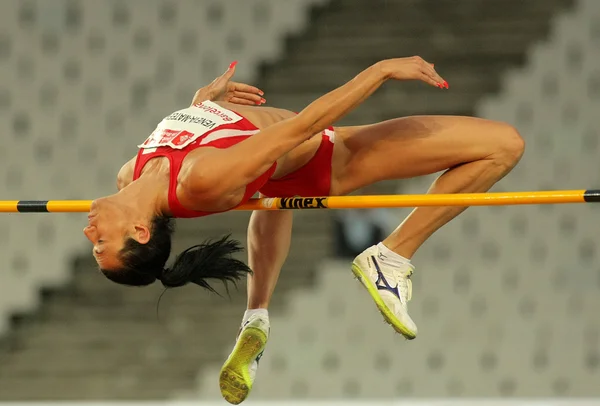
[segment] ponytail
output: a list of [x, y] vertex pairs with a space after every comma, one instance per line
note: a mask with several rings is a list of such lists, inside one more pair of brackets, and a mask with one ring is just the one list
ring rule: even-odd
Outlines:
[[239, 241], [230, 238], [230, 234], [216, 241], [208, 241], [202, 244], [190, 247], [177, 256], [172, 267], [163, 269], [158, 278], [166, 288], [180, 287], [189, 283], [193, 283], [218, 294], [212, 286], [208, 284], [207, 279], [221, 280], [227, 289], [229, 283], [234, 284], [245, 275], [251, 273], [251, 269], [242, 261], [231, 257], [231, 255], [244, 250]]

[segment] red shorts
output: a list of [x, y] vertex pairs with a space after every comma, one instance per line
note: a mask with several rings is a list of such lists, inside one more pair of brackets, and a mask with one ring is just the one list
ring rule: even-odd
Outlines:
[[321, 143], [317, 151], [310, 161], [295, 171], [288, 174], [278, 179], [269, 179], [265, 185], [258, 191], [268, 197], [291, 197], [298, 196], [302, 197], [329, 196], [331, 185], [332, 160], [334, 145], [334, 130], [331, 126], [328, 130], [323, 131]]

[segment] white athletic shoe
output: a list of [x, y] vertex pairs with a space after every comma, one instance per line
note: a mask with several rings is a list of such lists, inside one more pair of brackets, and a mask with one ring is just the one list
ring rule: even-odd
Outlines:
[[221, 370], [220, 375], [219, 382], [221, 393], [224, 399], [231, 404], [239, 404], [245, 400], [251, 391], [256, 375], [259, 361], [262, 356], [269, 336], [270, 328], [269, 318], [259, 315], [255, 315], [250, 317], [246, 323], [241, 328], [234, 348]]
[[367, 290], [373, 299], [384, 318], [394, 329], [408, 339], [414, 339], [417, 334], [417, 327], [408, 313], [407, 305], [412, 296], [412, 283], [410, 278], [415, 268], [410, 264], [404, 264], [400, 267], [393, 267], [383, 261], [385, 258], [376, 245], [367, 249], [355, 258], [352, 265], [352, 270], [354, 274]]

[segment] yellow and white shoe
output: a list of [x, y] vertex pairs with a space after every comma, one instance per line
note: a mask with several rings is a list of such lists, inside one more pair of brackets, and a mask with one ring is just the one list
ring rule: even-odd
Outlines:
[[417, 334], [417, 326], [408, 314], [407, 305], [412, 296], [412, 283], [410, 278], [415, 268], [408, 262], [398, 266], [391, 266], [385, 262], [385, 256], [376, 245], [367, 249], [355, 258], [352, 265], [353, 273], [367, 290], [385, 319], [396, 331], [408, 339], [414, 339]]
[[239, 404], [245, 400], [251, 391], [256, 375], [259, 361], [263, 354], [268, 338], [270, 330], [269, 318], [259, 315], [255, 315], [250, 317], [240, 330], [235, 346], [221, 370], [219, 380], [220, 390], [224, 399], [231, 404]]

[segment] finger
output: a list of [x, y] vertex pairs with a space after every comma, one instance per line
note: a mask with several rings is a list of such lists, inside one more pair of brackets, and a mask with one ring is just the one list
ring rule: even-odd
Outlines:
[[429, 77], [431, 80], [435, 81], [439, 88], [448, 88], [448, 84], [447, 83], [435, 70], [431, 65], [431, 64], [426, 63], [422, 68], [422, 73]]
[[233, 90], [242, 92], [246, 93], [250, 93], [257, 94], [263, 97], [264, 93], [264, 92], [256, 87], [242, 83], [235, 82], [231, 82], [232, 87], [233, 85]]
[[441, 88], [448, 88], [447, 82], [436, 72], [434, 68], [434, 64], [428, 62], [420, 57], [412, 57], [419, 67], [421, 72], [424, 73], [432, 79], [439, 83]]
[[449, 87], [447, 82], [444, 78], [439, 75], [435, 69], [433, 64], [430, 64], [428, 71], [429, 71], [430, 76], [448, 90]]
[[227, 80], [231, 79], [234, 76], [237, 63], [239, 62], [235, 61], [231, 63], [226, 71], [221, 77]]
[[240, 98], [253, 101], [256, 104], [261, 104], [264, 99], [259, 95], [251, 93], [235, 91], [233, 93], [233, 97]]
[[428, 61], [423, 60], [421, 66], [421, 70], [426, 73], [433, 78], [435, 78], [437, 74], [432, 63], [426, 62]]
[[233, 97], [229, 100], [229, 102], [242, 105], [256, 105], [256, 102], [243, 98]]
[[440, 86], [442, 86], [440, 82], [437, 81], [428, 74], [426, 72], [422, 71], [420, 74], [420, 80], [433, 86], [440, 88], [443, 88]]
[[444, 87], [447, 89], [449, 88], [447, 81], [442, 77], [433, 69], [431, 69], [433, 70], [429, 73], [431, 78], [438, 82], [439, 83]]

